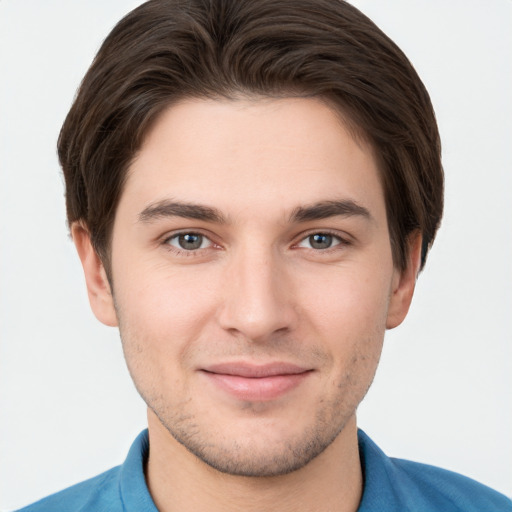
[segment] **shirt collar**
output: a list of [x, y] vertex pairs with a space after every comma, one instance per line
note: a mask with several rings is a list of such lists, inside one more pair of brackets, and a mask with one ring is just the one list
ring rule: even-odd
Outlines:
[[119, 486], [120, 494], [124, 509], [128, 512], [158, 512], [147, 487], [145, 479], [145, 465], [149, 455], [149, 441], [148, 430], [146, 429], [140, 433], [132, 445], [125, 461], [121, 467]]

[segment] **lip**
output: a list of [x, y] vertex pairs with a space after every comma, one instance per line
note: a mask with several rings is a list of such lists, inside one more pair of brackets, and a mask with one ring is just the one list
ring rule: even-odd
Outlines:
[[201, 373], [218, 388], [236, 398], [245, 401], [267, 401], [274, 400], [293, 390], [312, 373], [312, 369], [283, 362], [274, 362], [269, 364], [257, 365], [240, 362], [217, 364], [201, 369]]

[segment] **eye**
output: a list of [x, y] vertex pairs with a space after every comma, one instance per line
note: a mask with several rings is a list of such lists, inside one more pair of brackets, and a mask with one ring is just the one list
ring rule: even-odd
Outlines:
[[317, 250], [324, 250], [340, 244], [343, 241], [338, 237], [328, 233], [315, 233], [308, 236], [301, 241], [298, 245], [300, 247], [311, 248]]
[[179, 250], [192, 251], [209, 247], [213, 244], [208, 238], [201, 234], [197, 233], [189, 232], [191, 233], [180, 233], [173, 236], [167, 239], [166, 243]]

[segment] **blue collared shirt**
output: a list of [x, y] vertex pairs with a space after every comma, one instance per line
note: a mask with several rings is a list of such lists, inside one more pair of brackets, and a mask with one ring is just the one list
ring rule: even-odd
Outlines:
[[[512, 501], [503, 495], [462, 475], [431, 466], [387, 457], [363, 431], [359, 430], [358, 434], [360, 455], [364, 479], [364, 490], [358, 512], [402, 512], [406, 511], [423, 512], [512, 512]], [[144, 473], [144, 465], [149, 453], [148, 433], [146, 429], [135, 440], [123, 464], [97, 476], [41, 500], [18, 512], [158, 512], [146, 485]]]

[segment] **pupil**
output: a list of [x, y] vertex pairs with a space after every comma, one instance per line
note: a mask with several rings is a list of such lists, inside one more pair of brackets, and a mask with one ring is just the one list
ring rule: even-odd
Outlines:
[[200, 248], [202, 241], [202, 235], [194, 234], [184, 234], [179, 236], [179, 244], [183, 249], [187, 250], [191, 250]]
[[329, 248], [332, 244], [332, 236], [328, 234], [317, 234], [310, 236], [310, 243], [313, 248], [318, 249], [324, 249]]

